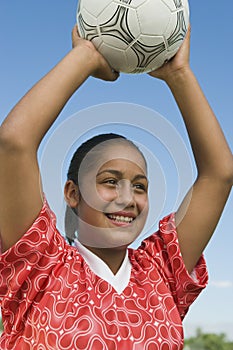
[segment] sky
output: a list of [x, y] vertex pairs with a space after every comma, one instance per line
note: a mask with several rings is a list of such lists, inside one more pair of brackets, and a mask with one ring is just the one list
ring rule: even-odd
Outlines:
[[[170, 91], [164, 83], [145, 74], [135, 75], [122, 74], [116, 83], [105, 82], [91, 78], [75, 93], [63, 110], [42, 144], [39, 153], [44, 189], [52, 208], [58, 217], [58, 226], [62, 228], [62, 214], [65, 210], [62, 190], [68, 160], [76, 146], [76, 140], [81, 141], [93, 134], [104, 131], [113, 130], [130, 136], [140, 147], [144, 147], [151, 165], [151, 186], [156, 188], [156, 197], [151, 193], [151, 205], [155, 208], [151, 219], [146, 228], [147, 232], [153, 230], [159, 217], [173, 210], [195, 176], [195, 171], [187, 136], [183, 123]], [[71, 30], [76, 20], [77, 0], [41, 0], [36, 2], [27, 0], [0, 0], [0, 124], [19, 99], [26, 93], [28, 89], [56, 64], [71, 49]], [[189, 0], [192, 31], [191, 40], [191, 66], [221, 125], [231, 149], [233, 149], [233, 68], [232, 64], [233, 46], [232, 38], [233, 4], [231, 0], [226, 0], [222, 2], [214, 1]], [[224, 332], [233, 340], [233, 231], [231, 227], [233, 210], [233, 198], [231, 194], [215, 233], [205, 252], [209, 273], [209, 285], [191, 307], [184, 323], [186, 337], [192, 334], [197, 326], [208, 332]], [[173, 143], [166, 140], [164, 128], [169, 132], [173, 132]], [[182, 168], [182, 160], [186, 159], [186, 169]]]

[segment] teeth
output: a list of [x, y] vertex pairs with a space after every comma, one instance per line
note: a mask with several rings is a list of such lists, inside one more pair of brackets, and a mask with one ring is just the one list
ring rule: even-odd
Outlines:
[[129, 223], [133, 221], [133, 218], [132, 217], [128, 217], [116, 215], [110, 215], [112, 214], [108, 215], [109, 218], [113, 220], [121, 222], [125, 222]]

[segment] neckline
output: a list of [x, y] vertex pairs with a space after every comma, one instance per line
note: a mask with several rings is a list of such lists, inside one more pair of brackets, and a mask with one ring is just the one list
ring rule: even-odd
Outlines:
[[125, 257], [119, 269], [115, 275], [105, 262], [92, 252], [84, 246], [76, 239], [75, 241], [75, 245], [79, 252], [82, 257], [92, 271], [93, 272], [102, 279], [106, 281], [115, 289], [118, 294], [122, 293], [129, 283], [131, 274], [131, 268], [132, 268], [127, 249], [126, 252]]

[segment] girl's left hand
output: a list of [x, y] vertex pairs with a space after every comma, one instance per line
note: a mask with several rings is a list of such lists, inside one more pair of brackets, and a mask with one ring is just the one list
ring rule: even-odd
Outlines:
[[149, 73], [148, 74], [153, 77], [163, 80], [167, 82], [170, 79], [177, 73], [190, 67], [189, 66], [190, 46], [190, 34], [191, 30], [190, 26], [189, 26], [185, 39], [175, 56], [161, 67]]
[[85, 63], [87, 65], [91, 66], [92, 68], [92, 73], [91, 75], [96, 78], [108, 81], [114, 81], [119, 77], [119, 73], [115, 71], [111, 68], [106, 60], [96, 49], [92, 42], [88, 40], [81, 38], [78, 32], [78, 29], [76, 24], [73, 28], [72, 33], [72, 45], [73, 49], [77, 48], [79, 49], [79, 53], [82, 51], [86, 53], [87, 57]]

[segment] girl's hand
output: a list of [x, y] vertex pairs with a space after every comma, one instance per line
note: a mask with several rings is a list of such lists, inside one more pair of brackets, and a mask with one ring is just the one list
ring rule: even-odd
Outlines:
[[87, 55], [87, 64], [93, 65], [92, 69], [92, 73], [91, 75], [96, 78], [108, 81], [114, 81], [119, 77], [119, 73], [114, 71], [109, 65], [103, 56], [96, 50], [95, 46], [91, 42], [80, 37], [78, 31], [76, 24], [73, 28], [72, 33], [72, 45], [74, 49], [76, 48], [80, 49], [85, 50], [85, 51]]
[[184, 71], [189, 68], [190, 45], [190, 34], [191, 30], [190, 26], [189, 26], [185, 39], [175, 56], [170, 60], [164, 64], [161, 68], [155, 70], [149, 73], [148, 74], [153, 77], [163, 80], [167, 82], [174, 77], [175, 74]]

